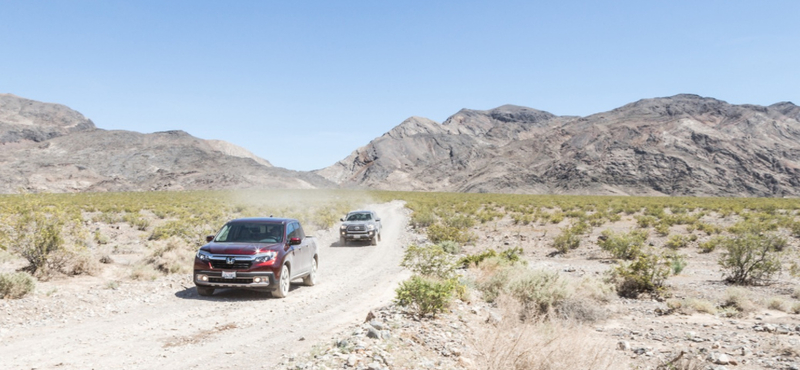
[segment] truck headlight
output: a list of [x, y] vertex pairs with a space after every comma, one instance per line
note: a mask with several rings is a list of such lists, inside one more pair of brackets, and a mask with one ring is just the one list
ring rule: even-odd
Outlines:
[[375, 229], [375, 226], [371, 224], [367, 226], [367, 229], [371, 231]]
[[204, 251], [201, 250], [197, 252], [196, 257], [202, 261], [204, 261], [206, 262], [210, 260], [211, 255]]
[[262, 263], [270, 261], [276, 258], [277, 256], [277, 252], [275, 251], [270, 251], [264, 254], [258, 255], [257, 255], [254, 260], [257, 263]]

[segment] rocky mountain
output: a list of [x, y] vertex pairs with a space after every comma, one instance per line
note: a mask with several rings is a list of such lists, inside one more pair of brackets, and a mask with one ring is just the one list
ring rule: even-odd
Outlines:
[[0, 94], [0, 193], [14, 193], [20, 190], [42, 192], [180, 190], [246, 188], [303, 188], [330, 187], [334, 185], [318, 175], [279, 168], [243, 149], [227, 142], [202, 140], [182, 131], [170, 131], [148, 134], [126, 131], [112, 131], [99, 129], [81, 114], [62, 105], [38, 102], [7, 94]]
[[670, 97], [641, 100], [610, 111], [585, 117], [558, 116], [526, 107], [504, 106], [485, 111], [463, 109], [440, 124], [424, 118], [412, 117], [335, 164], [316, 173], [343, 186], [398, 190], [535, 193], [724, 196], [800, 196], [800, 107], [788, 102], [777, 103], [767, 107], [752, 105], [733, 105], [720, 100], [692, 95], [677, 95]]

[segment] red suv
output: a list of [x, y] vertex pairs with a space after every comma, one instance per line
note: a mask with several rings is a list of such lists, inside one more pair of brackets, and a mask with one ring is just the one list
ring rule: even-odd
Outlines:
[[268, 291], [275, 297], [283, 298], [288, 294], [291, 280], [302, 278], [305, 285], [312, 286], [316, 284], [318, 263], [318, 249], [313, 237], [305, 235], [302, 227], [297, 219], [271, 218], [242, 218], [227, 222], [216, 235], [205, 237], [208, 243], [199, 249], [194, 260], [194, 280], [199, 296], [211, 296], [217, 288], [238, 288]]

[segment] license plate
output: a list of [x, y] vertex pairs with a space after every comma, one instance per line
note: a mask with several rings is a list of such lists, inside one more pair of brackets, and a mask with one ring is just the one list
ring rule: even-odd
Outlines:
[[236, 271], [222, 271], [222, 278], [225, 279], [235, 279], [236, 277]]
[[353, 237], [356, 239], [358, 239], [362, 237], [362, 235], [354, 235]]

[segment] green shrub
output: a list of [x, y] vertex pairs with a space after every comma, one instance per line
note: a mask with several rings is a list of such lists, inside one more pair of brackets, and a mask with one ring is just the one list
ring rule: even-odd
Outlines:
[[438, 244], [446, 253], [453, 254], [453, 255], [461, 253], [462, 249], [461, 245], [454, 241], [444, 241]]
[[682, 235], [672, 234], [668, 239], [664, 246], [670, 249], [676, 250], [682, 248], [686, 247], [688, 244], [688, 238]]
[[718, 247], [724, 243], [727, 238], [720, 236], [715, 236], [703, 243], [700, 243], [698, 247], [700, 248], [701, 253], [710, 253]]
[[20, 272], [16, 273], [9, 273], [11, 274], [0, 273], [0, 298], [7, 299], [19, 299], [32, 292], [35, 288], [35, 281], [33, 277], [27, 273]]
[[471, 236], [468, 231], [468, 230], [452, 226], [442, 225], [444, 224], [436, 223], [427, 227], [427, 235], [429, 240], [434, 243], [439, 243], [447, 241], [452, 241], [460, 244], [464, 244], [471, 240]]
[[42, 278], [47, 276], [60, 262], [57, 254], [63, 251], [64, 241], [61, 234], [62, 222], [57, 215], [30, 210], [20, 215], [8, 239], [11, 246], [11, 251], [16, 252], [29, 262], [27, 269], [35, 276]]
[[478, 267], [484, 260], [491, 258], [496, 258], [505, 265], [509, 265], [517, 263], [528, 264], [521, 257], [523, 253], [523, 249], [519, 247], [515, 248], [510, 248], [499, 253], [492, 249], [487, 250], [478, 254], [468, 255], [459, 259], [456, 265], [466, 268], [472, 266]]
[[655, 226], [655, 231], [661, 236], [665, 236], [669, 234], [669, 224], [665, 223], [662, 222]]
[[688, 263], [686, 261], [683, 255], [673, 254], [668, 256], [671, 271], [673, 275], [677, 275], [681, 273]]
[[458, 265], [464, 268], [472, 266], [478, 267], [477, 266], [486, 259], [492, 257], [496, 257], [497, 253], [494, 249], [490, 249], [480, 253], [468, 255], [459, 259]]
[[443, 312], [449, 305], [453, 298], [454, 288], [454, 284], [452, 280], [445, 280], [429, 277], [414, 275], [409, 280], [403, 281], [396, 290], [396, 303], [401, 306], [411, 308], [416, 316], [420, 318], [429, 315], [435, 317], [437, 313]]
[[410, 245], [406, 251], [401, 266], [406, 267], [414, 273], [427, 276], [433, 276], [442, 279], [449, 279], [455, 276], [456, 265], [452, 256], [448, 253], [439, 245], [424, 246]]
[[412, 213], [410, 223], [416, 228], [424, 228], [428, 227], [436, 222], [436, 217], [434, 213], [429, 210], [419, 210]]
[[647, 228], [651, 226], [656, 224], [657, 220], [655, 217], [651, 216], [637, 216], [636, 218], [637, 222], [637, 226], [640, 228]]
[[627, 263], [619, 266], [614, 269], [612, 273], [612, 278], [617, 282], [617, 291], [620, 296], [628, 298], [636, 298], [643, 293], [648, 293], [657, 295], [661, 293], [663, 289], [663, 284], [669, 275], [670, 271], [670, 267], [663, 257], [652, 253], [643, 253], [639, 254], [633, 262]]
[[781, 262], [779, 250], [786, 246], [786, 240], [771, 234], [757, 234], [748, 233], [736, 237], [725, 239], [722, 243], [725, 251], [720, 257], [718, 264], [723, 267], [725, 280], [733, 284], [750, 285], [765, 283], [781, 270]]
[[614, 233], [606, 229], [598, 240], [598, 245], [604, 250], [611, 253], [614, 258], [631, 260], [636, 258], [640, 253], [649, 234], [645, 231], [632, 231], [628, 233]]

